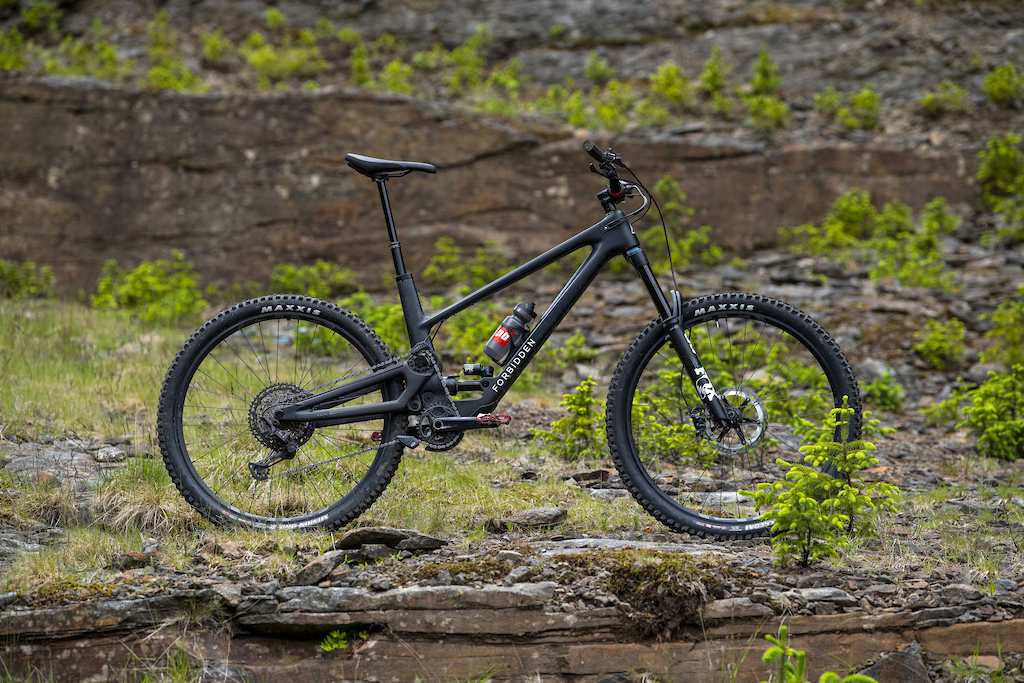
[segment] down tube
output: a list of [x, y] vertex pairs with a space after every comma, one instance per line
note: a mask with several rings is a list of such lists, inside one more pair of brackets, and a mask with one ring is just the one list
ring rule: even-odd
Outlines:
[[478, 404], [483, 407], [492, 407], [498, 403], [558, 325], [595, 278], [602, 267], [614, 254], [610, 254], [599, 246], [592, 251], [555, 298], [517, 352], [513, 356], [498, 375], [490, 387], [486, 389]]

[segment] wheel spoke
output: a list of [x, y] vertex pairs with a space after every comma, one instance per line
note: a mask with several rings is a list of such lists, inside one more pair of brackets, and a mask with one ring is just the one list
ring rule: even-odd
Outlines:
[[[686, 333], [733, 421], [718, 426], [700, 400], [661, 326], [653, 325], [636, 339], [619, 365], [609, 393], [609, 432], [620, 473], [645, 507], [677, 529], [724, 537], [749, 535], [754, 502], [736, 493], [740, 489], [754, 490], [758, 483], [780, 480], [785, 474], [775, 461], [782, 456], [793, 462], [808, 438], [815, 438], [844, 391], [856, 396], [856, 384], [841, 354], [805, 316], [782, 304], [764, 305], [751, 314], [732, 314], [726, 309], [742, 296], [753, 305], [765, 300], [751, 295], [718, 295], [701, 300], [701, 305], [720, 310], [691, 321]], [[716, 526], [701, 526], [706, 519], [695, 512], [712, 517]], [[767, 533], [769, 525], [753, 526], [754, 533]], [[818, 347], [812, 351], [801, 339]]]
[[[181, 472], [173, 479], [188, 499], [216, 520], [222, 512], [257, 526], [272, 526], [313, 524], [334, 527], [346, 523], [368, 506], [383, 488], [365, 483], [369, 473], [377, 471], [386, 482], [394, 473], [400, 448], [393, 445], [402, 419], [395, 417], [369, 419], [364, 422], [316, 429], [311, 424], [281, 422], [276, 416], [279, 408], [389, 360], [388, 350], [348, 314], [321, 302], [321, 316], [310, 313], [261, 314], [276, 301], [303, 310], [305, 299], [283, 295], [269, 301], [247, 302], [226, 311], [195, 333], [179, 355], [168, 376], [159, 411], [161, 445], [169, 468]], [[359, 397], [360, 403], [394, 399], [394, 389], [387, 388]], [[274, 464], [273, 454], [287, 454], [289, 447], [295, 454]], [[254, 479], [252, 465], [263, 467], [265, 474]], [[374, 433], [381, 433], [380, 446], [370, 439]]]

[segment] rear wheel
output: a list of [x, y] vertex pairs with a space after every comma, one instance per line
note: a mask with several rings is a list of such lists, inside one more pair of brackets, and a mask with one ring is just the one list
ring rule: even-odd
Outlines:
[[850, 365], [832, 338], [807, 315], [779, 301], [753, 294], [731, 293], [692, 299], [683, 306], [680, 320], [720, 397], [735, 416], [731, 429], [717, 429], [671, 345], [663, 322], [657, 319], [635, 338], [619, 363], [608, 391], [607, 430], [612, 454], [624, 483], [645, 509], [672, 529], [720, 539], [747, 538], [769, 534], [771, 522], [758, 519], [751, 499], [738, 492], [785, 476], [775, 461], [801, 462], [800, 446], [822, 437], [823, 422], [846, 397], [855, 414], [850, 423], [848, 439], [860, 438], [861, 408], [859, 393]]
[[[356, 316], [330, 303], [301, 296], [277, 295], [239, 303], [203, 325], [183, 346], [171, 366], [163, 386], [158, 412], [158, 433], [164, 462], [177, 488], [190, 504], [211, 520], [237, 522], [263, 528], [338, 528], [360, 515], [382, 493], [399, 465], [402, 445], [396, 441], [404, 422], [395, 415], [345, 425], [318, 427], [308, 423], [274, 421], [276, 407], [325, 390], [391, 359], [381, 339]], [[356, 400], [362, 404], [397, 398], [400, 387], [392, 382]]]

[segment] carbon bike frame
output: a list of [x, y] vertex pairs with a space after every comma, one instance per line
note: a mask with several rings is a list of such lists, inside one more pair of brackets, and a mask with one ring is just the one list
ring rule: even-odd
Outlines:
[[[376, 178], [390, 238], [398, 291], [413, 355], [426, 351], [436, 357], [431, 336], [432, 330], [451, 317], [579, 249], [587, 247], [591, 250], [496, 377], [457, 383], [454, 395], [461, 388], [483, 391], [481, 398], [453, 400], [460, 417], [469, 418], [493, 410], [565, 316], [593, 281], [603, 266], [615, 257], [623, 255], [634, 268], [646, 288], [684, 366], [713, 418], [720, 422], [727, 418], [726, 410], [677, 319], [682, 300], [675, 291], [671, 305], [660, 288], [633, 228], [621, 210], [609, 206], [604, 219], [429, 317], [425, 315], [412, 275], [406, 271], [385, 185], [386, 178]], [[276, 415], [279, 420], [305, 422], [321, 427], [383, 417], [387, 414], [416, 412], [409, 409], [422, 391], [445, 391], [439, 363], [416, 368], [407, 360], [279, 409]], [[396, 399], [347, 407], [341, 404], [372, 392], [397, 379], [404, 379], [405, 387]], [[467, 423], [461, 429], [474, 428]]]

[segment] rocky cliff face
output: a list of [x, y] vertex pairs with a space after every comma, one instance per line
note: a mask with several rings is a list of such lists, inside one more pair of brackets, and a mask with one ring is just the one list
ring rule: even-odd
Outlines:
[[[851, 13], [848, 3], [807, 0], [786, 5], [684, 1], [621, 4], [592, 0], [587, 2], [501, 3], [278, 3], [295, 25], [324, 16], [373, 36], [385, 31], [423, 48], [438, 39], [455, 45], [486, 21], [495, 37], [491, 58], [521, 57], [525, 72], [539, 84], [581, 73], [590, 49], [606, 55], [623, 78], [640, 77], [668, 58], [680, 62], [693, 78], [712, 45], [719, 45], [743, 74], [763, 45], [779, 60], [787, 99], [797, 111], [786, 129], [770, 134], [753, 133], [739, 121], [704, 119], [666, 132], [634, 130], [614, 136], [542, 125], [538, 120], [501, 121], [468, 113], [458, 106], [331, 86], [310, 94], [157, 94], [86, 79], [8, 77], [0, 82], [0, 116], [6, 132], [0, 139], [0, 258], [52, 264], [63, 290], [91, 289], [105, 259], [115, 258], [127, 266], [181, 249], [211, 284], [266, 279], [275, 263], [327, 259], [359, 270], [372, 288], [389, 259], [376, 189], [343, 164], [346, 152], [426, 161], [439, 166], [438, 176], [417, 175], [388, 183], [411, 269], [425, 267], [437, 238], [447, 234], [468, 248], [495, 239], [515, 257], [529, 257], [601, 218], [594, 195], [601, 185], [587, 170], [580, 143], [586, 136], [615, 147], [650, 186], [665, 173], [677, 178], [696, 210], [692, 226], [712, 225], [715, 242], [743, 253], [772, 243], [776, 227], [820, 219], [836, 196], [854, 186], [869, 190], [878, 203], [898, 198], [916, 208], [938, 195], [968, 211], [975, 203], [976, 154], [987, 132], [1020, 129], [1020, 114], [980, 106], [974, 114], [930, 125], [894, 105], [878, 134], [840, 132], [808, 111], [811, 94], [829, 83], [847, 89], [871, 79], [892, 102], [908, 102], [944, 77], [975, 85], [985, 75], [973, 53], [994, 64], [1024, 54], [1021, 9], [987, 7], [934, 11], [871, 8]], [[181, 30], [221, 24], [242, 36], [262, 14], [264, 3], [182, 2], [166, 3]], [[96, 17], [121, 28], [126, 42], [156, 8], [134, 3], [79, 2], [64, 19], [64, 30], [82, 30]]]

